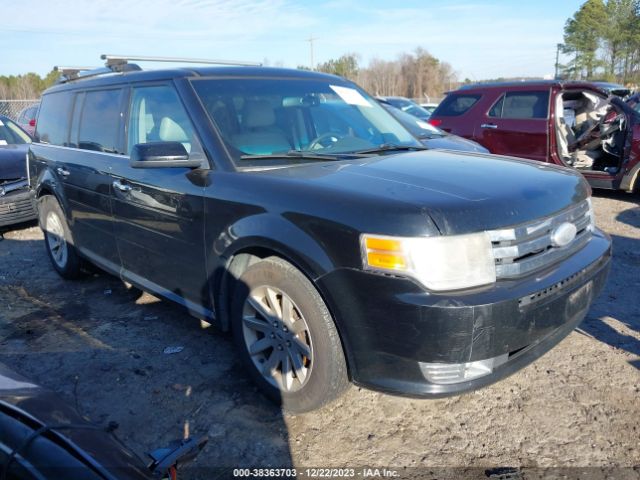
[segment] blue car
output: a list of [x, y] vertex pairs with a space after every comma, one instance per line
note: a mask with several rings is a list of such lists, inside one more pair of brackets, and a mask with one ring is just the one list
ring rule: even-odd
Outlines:
[[31, 141], [31, 137], [14, 122], [8, 118], [0, 115], [0, 231], [9, 226], [35, 220], [37, 216], [32, 195], [29, 189], [28, 180], [26, 158]]
[[415, 102], [405, 97], [397, 96], [388, 96], [386, 97], [375, 97], [380, 101], [384, 102], [408, 114], [425, 121], [429, 119], [432, 113], [430, 112]]

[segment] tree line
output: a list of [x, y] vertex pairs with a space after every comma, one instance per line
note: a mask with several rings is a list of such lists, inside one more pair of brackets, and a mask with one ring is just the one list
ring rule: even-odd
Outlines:
[[638, 83], [640, 79], [640, 0], [587, 0], [566, 23], [564, 29], [564, 44], [558, 46], [569, 60], [565, 65], [560, 65], [560, 73], [562, 77], [574, 79], [604, 80], [622, 83]]
[[5, 100], [38, 99], [45, 89], [52, 85], [57, 80], [59, 73], [53, 70], [44, 77], [44, 78], [35, 73], [29, 73], [21, 75], [0, 76], [0, 99]]
[[[395, 95], [418, 99], [441, 98], [445, 91], [457, 88], [458, 84], [457, 76], [451, 65], [436, 58], [419, 46], [411, 53], [400, 54], [395, 60], [385, 60], [374, 58], [365, 66], [360, 65], [360, 56], [355, 53], [349, 53], [317, 65], [316, 70], [324, 72], [339, 75], [355, 82], [369, 92], [376, 95], [389, 96]], [[301, 66], [297, 68], [307, 69]]]

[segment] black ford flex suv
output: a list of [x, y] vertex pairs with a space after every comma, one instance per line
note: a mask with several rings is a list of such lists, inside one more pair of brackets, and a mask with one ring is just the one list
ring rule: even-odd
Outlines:
[[71, 75], [44, 93], [28, 162], [47, 249], [54, 268], [65, 278], [77, 278], [88, 261], [140, 288], [183, 305], [192, 314], [231, 331], [247, 369], [266, 394], [293, 412], [317, 408], [338, 396], [350, 382], [386, 392], [417, 397], [434, 397], [455, 394], [485, 386], [518, 370], [548, 351], [576, 327], [605, 283], [610, 259], [610, 239], [594, 226], [589, 187], [579, 174], [561, 167], [477, 153], [427, 150], [362, 89], [339, 77], [312, 72], [247, 66], [205, 67], [144, 71], [130, 62], [111, 60], [107, 73]]

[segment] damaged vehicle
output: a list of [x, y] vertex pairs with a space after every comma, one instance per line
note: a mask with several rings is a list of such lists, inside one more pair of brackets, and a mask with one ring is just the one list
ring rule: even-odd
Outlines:
[[179, 439], [150, 453], [146, 463], [116, 437], [114, 432], [118, 426], [115, 422], [105, 425], [97, 425], [89, 422], [54, 392], [32, 382], [0, 363], [0, 480], [53, 480], [68, 479], [101, 480], [177, 480], [178, 469], [195, 458], [207, 442], [207, 437]]
[[618, 95], [621, 91], [586, 82], [528, 81], [468, 85], [449, 93], [432, 115], [430, 123], [444, 130], [476, 141], [495, 154], [514, 156], [570, 167], [580, 171], [594, 188], [617, 189], [632, 192], [640, 187], [640, 115]]
[[37, 216], [34, 199], [29, 189], [27, 166], [27, 154], [32, 138], [14, 122], [5, 116], [0, 116], [0, 231], [15, 225], [35, 220]]
[[316, 72], [243, 65], [141, 71], [132, 58], [106, 56], [106, 69], [66, 75], [43, 95], [29, 161], [46, 248], [54, 269], [64, 278], [79, 278], [87, 261], [144, 290], [181, 304], [189, 313], [232, 333], [239, 355], [250, 376], [268, 397], [293, 412], [309, 411], [333, 401], [352, 383], [389, 393], [428, 398], [459, 394], [491, 384], [530, 364], [566, 337], [582, 320], [606, 281], [611, 257], [610, 238], [595, 226], [588, 183], [573, 169], [474, 152], [427, 149], [366, 92], [344, 78]]

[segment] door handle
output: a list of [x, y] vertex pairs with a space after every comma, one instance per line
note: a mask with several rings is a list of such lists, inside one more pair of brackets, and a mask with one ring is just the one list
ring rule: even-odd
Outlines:
[[122, 192], [129, 192], [133, 189], [132, 188], [131, 186], [126, 184], [122, 184], [120, 180], [115, 180], [117, 181], [113, 181], [112, 186], [116, 189]]
[[495, 124], [487, 123], [483, 123], [485, 124], [481, 124], [481, 128], [496, 129], [499, 127]]
[[60, 167], [59, 167], [55, 169], [57, 170], [56, 171], [60, 176], [67, 177], [70, 175], [70, 172], [64, 168]]

